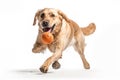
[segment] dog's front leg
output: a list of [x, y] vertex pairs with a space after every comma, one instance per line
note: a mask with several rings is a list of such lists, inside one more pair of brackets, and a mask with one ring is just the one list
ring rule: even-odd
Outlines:
[[34, 53], [38, 53], [44, 51], [46, 49], [47, 45], [45, 45], [36, 41], [36, 43], [35, 43], [33, 48], [32, 51]]
[[40, 67], [40, 71], [44, 73], [47, 73], [49, 67], [52, 63], [56, 61], [60, 58], [61, 58], [62, 54], [62, 49], [58, 48], [59, 49], [56, 49], [55, 53], [45, 61], [43, 65]]

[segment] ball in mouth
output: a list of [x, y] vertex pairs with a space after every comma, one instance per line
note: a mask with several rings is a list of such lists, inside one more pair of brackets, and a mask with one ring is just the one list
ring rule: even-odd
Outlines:
[[42, 32], [41, 40], [43, 44], [49, 44], [53, 42], [54, 41], [54, 37], [53, 37], [52, 33], [48, 32], [44, 32], [43, 34]]

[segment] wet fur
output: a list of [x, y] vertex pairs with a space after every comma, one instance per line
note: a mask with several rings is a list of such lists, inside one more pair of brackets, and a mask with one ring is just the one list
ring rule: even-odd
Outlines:
[[[76, 23], [72, 20], [67, 17], [62, 11], [56, 9], [48, 8], [44, 8], [46, 9], [38, 10], [36, 13], [34, 18], [33, 25], [37, 24], [36, 23], [37, 20], [38, 22], [39, 30], [38, 34], [37, 39], [32, 50], [34, 53], [38, 53], [43, 51], [47, 48], [54, 54], [48, 58], [43, 64], [40, 68], [40, 71], [44, 73], [46, 73], [47, 72], [50, 65], [52, 64], [54, 65], [52, 65], [54, 69], [56, 69], [60, 67], [60, 65], [58, 61], [62, 56], [62, 52], [71, 44], [72, 40], [73, 42], [72, 44], [75, 49], [80, 55], [81, 59], [82, 59], [83, 63], [85, 69], [89, 69], [90, 67], [90, 66], [85, 57], [84, 53], [85, 41], [84, 36], [87, 36], [91, 34], [95, 31], [96, 27], [94, 23], [90, 23], [88, 26], [83, 28], [79, 27], [77, 23]], [[41, 17], [39, 17], [42, 12], [45, 12], [46, 16], [47, 14], [48, 16], [45, 17], [45, 20], [49, 20], [51, 24], [56, 23], [57, 25], [55, 27], [54, 31], [51, 33], [54, 35], [55, 41], [50, 44], [46, 45], [42, 43], [41, 42], [40, 40], [42, 32], [43, 32], [41, 28], [41, 25], [40, 24], [42, 20], [39, 18]], [[49, 16], [48, 13], [55, 13], [56, 15], [55, 19], [53, 19], [50, 17]]]

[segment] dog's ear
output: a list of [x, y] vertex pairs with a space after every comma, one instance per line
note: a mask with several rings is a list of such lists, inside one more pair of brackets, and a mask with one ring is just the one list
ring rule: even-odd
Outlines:
[[63, 18], [68, 22], [71, 20], [60, 10], [58, 10], [58, 13], [61, 17], [62, 15], [62, 19]]
[[35, 25], [38, 18], [40, 14], [41, 10], [38, 10], [35, 15], [34, 17], [33, 26]]

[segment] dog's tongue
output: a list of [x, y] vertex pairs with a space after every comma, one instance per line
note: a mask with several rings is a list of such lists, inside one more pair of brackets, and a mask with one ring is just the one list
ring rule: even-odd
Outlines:
[[43, 28], [43, 31], [46, 32], [50, 31], [51, 28]]

